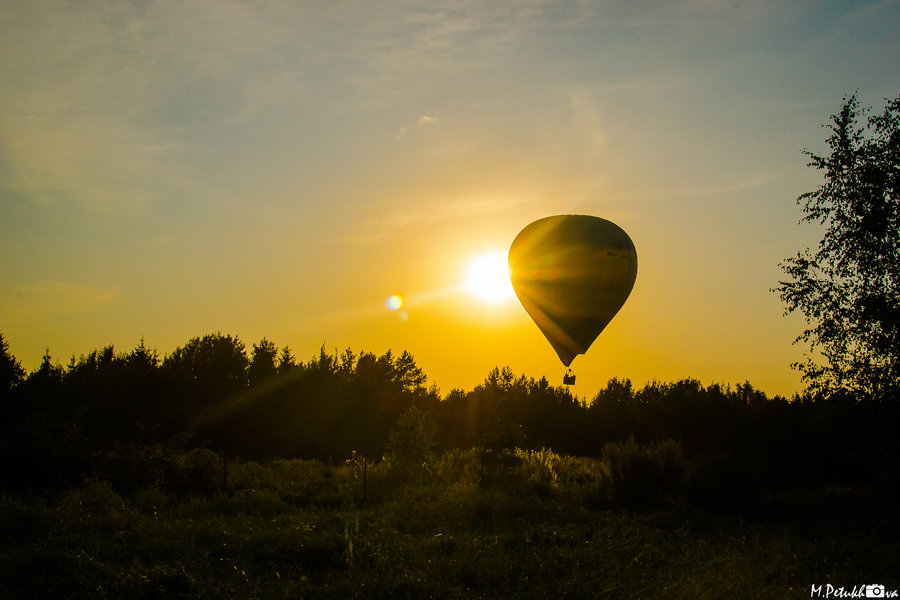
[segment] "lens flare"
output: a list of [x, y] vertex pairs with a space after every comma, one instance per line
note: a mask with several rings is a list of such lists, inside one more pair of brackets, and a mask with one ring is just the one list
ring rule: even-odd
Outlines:
[[398, 310], [402, 307], [404, 303], [404, 298], [400, 295], [396, 294], [388, 297], [385, 303], [388, 309], [394, 311]]

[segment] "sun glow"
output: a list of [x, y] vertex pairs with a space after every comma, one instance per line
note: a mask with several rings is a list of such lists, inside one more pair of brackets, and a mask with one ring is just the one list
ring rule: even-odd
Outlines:
[[494, 252], [474, 258], [469, 262], [465, 284], [466, 290], [473, 295], [492, 304], [497, 304], [515, 297], [510, 278], [506, 254], [499, 252]]

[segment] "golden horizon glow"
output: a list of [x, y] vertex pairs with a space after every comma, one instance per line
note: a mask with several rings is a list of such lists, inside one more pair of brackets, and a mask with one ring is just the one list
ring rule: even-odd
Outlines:
[[491, 304], [499, 304], [515, 298], [515, 294], [512, 288], [506, 254], [499, 252], [490, 252], [472, 259], [468, 264], [465, 285], [468, 292], [474, 296]]
[[816, 227], [799, 228], [796, 198], [819, 183], [801, 150], [823, 151], [822, 129], [852, 81], [862, 105], [878, 109], [897, 92], [900, 62], [870, 60], [870, 56], [897, 56], [900, 4], [703, 3], [614, 3], [599, 11], [593, 3], [489, 3], [462, 0], [454, 10], [404, 3], [356, 3], [350, 12], [319, 2], [118, 3], [113, 19], [103, 3], [9, 2], [0, 23], [0, 71], [4, 118], [0, 120], [0, 256], [0, 332], [27, 369], [39, 368], [46, 350], [61, 362], [109, 344], [126, 352], [141, 340], [165, 353], [209, 331], [238, 335], [248, 345], [264, 337], [291, 348], [297, 359], [316, 357], [322, 348], [410, 351], [428, 376], [445, 390], [473, 387], [498, 364], [535, 377], [565, 372], [552, 348], [507, 286], [507, 277], [468, 280], [468, 261], [507, 247], [527, 224], [549, 215], [582, 214], [608, 218], [628, 232], [641, 256], [637, 284], [625, 305], [578, 364], [580, 392], [591, 395], [613, 376], [639, 382], [695, 377], [705, 382], [750, 382], [770, 393], [791, 394], [803, 385], [790, 364], [802, 360], [804, 347], [791, 344], [805, 326], [802, 315], [783, 316], [784, 306], [771, 290], [783, 275], [778, 262], [818, 242]]

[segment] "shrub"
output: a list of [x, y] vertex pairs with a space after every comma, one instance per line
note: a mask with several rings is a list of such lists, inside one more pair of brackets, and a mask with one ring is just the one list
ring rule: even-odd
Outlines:
[[391, 466], [403, 477], [422, 476], [426, 465], [434, 460], [433, 452], [435, 432], [433, 423], [422, 413], [414, 407], [401, 416], [390, 432], [388, 438], [387, 453]]
[[609, 470], [605, 463], [596, 458], [576, 457], [562, 455], [557, 457], [554, 468], [556, 479], [556, 492], [559, 497], [574, 504], [591, 508], [596, 508], [605, 503], [607, 499], [605, 495], [610, 476]]
[[67, 491], [59, 499], [58, 504], [59, 512], [66, 523], [76, 523], [81, 522], [94, 524], [118, 520], [126, 511], [125, 502], [121, 496], [115, 492], [109, 483], [93, 480], [86, 483], [81, 487]]
[[85, 553], [72, 548], [30, 546], [8, 556], [8, 560], [0, 561], [0, 596], [8, 599], [60, 598], [99, 599], [112, 597], [116, 594], [108, 595], [104, 591], [122, 586], [122, 579], [120, 573]]
[[761, 470], [757, 464], [751, 462], [745, 457], [737, 457], [724, 453], [717, 453], [711, 455], [699, 457], [695, 460], [688, 478], [688, 491], [691, 501], [706, 508], [726, 511], [738, 509], [752, 508], [758, 505], [762, 497], [764, 488]]
[[623, 442], [608, 443], [603, 446], [602, 458], [609, 471], [608, 499], [613, 505], [631, 508], [647, 508], [659, 505], [668, 497], [680, 495], [682, 488], [681, 484], [685, 465], [681, 444], [673, 440], [664, 440], [648, 446], [639, 446], [632, 437]]
[[443, 483], [454, 483], [468, 481], [477, 484], [479, 471], [478, 460], [472, 448], [464, 450], [456, 448], [444, 452], [436, 462], [433, 468], [435, 479]]
[[236, 491], [241, 490], [264, 489], [271, 489], [272, 485], [270, 482], [270, 467], [261, 465], [258, 462], [250, 461], [239, 463], [229, 463], [229, 489]]
[[141, 513], [153, 516], [157, 516], [168, 509], [172, 502], [172, 498], [156, 487], [148, 487], [134, 493], [129, 497], [130, 503], [135, 509]]
[[174, 600], [195, 598], [197, 594], [197, 584], [189, 574], [184, 569], [166, 565], [157, 565], [152, 567], [143, 575], [139, 579], [139, 584], [134, 592], [136, 600], [174, 599]]
[[195, 448], [186, 453], [178, 455], [168, 463], [165, 474], [164, 487], [169, 493], [194, 493], [211, 494], [221, 490], [223, 486], [224, 465], [221, 456], [206, 448]]
[[296, 504], [310, 504], [325, 491], [326, 481], [330, 479], [326, 474], [328, 467], [319, 461], [298, 459], [277, 459], [264, 464], [251, 461], [240, 463], [229, 463], [229, 488], [235, 491], [266, 490], [277, 492], [287, 501]]
[[0, 499], [0, 545], [7, 544], [16, 544], [45, 534], [50, 529], [51, 525], [44, 502], [39, 499], [30, 498], [26, 499], [4, 495]]
[[276, 492], [269, 490], [241, 490], [232, 495], [218, 495], [212, 501], [209, 508], [213, 514], [234, 515], [243, 514], [261, 517], [272, 517], [289, 511], [292, 507], [284, 502]]
[[536, 494], [542, 498], [547, 498], [553, 494], [557, 482], [556, 465], [560, 457], [549, 449], [533, 450], [527, 450], [515, 449], [515, 455], [520, 461], [514, 474], [527, 485], [529, 491]]
[[682, 446], [677, 440], [665, 439], [652, 443], [648, 449], [648, 454], [658, 465], [661, 490], [666, 495], [677, 497], [683, 495], [685, 474], [687, 464]]

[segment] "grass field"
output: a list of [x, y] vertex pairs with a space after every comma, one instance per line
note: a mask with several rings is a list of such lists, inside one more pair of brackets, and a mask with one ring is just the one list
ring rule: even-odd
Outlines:
[[900, 588], [900, 523], [889, 498], [873, 490], [834, 489], [779, 494], [750, 509], [710, 512], [672, 498], [636, 512], [611, 505], [609, 468], [600, 461], [557, 456], [548, 452], [522, 452], [507, 464], [483, 466], [474, 450], [447, 454], [415, 472], [402, 472], [385, 462], [363, 468], [359, 462], [332, 467], [313, 461], [229, 464], [229, 491], [172, 493], [155, 486], [120, 493], [99, 480], [46, 497], [18, 495], [0, 497], [0, 598], [262, 598], [809, 598], [812, 585], [857, 586], [881, 582], [890, 590]]

